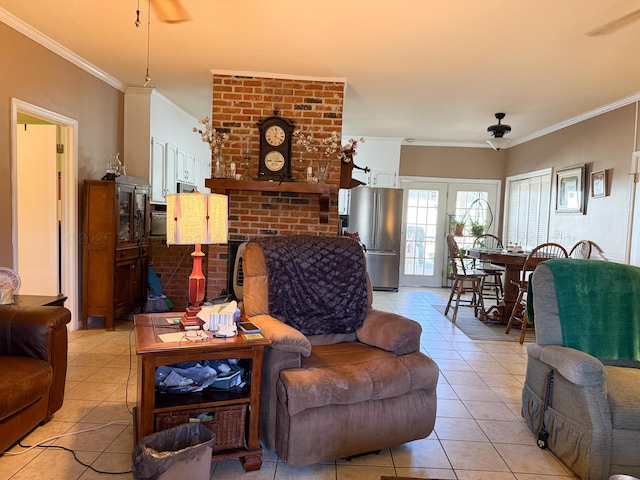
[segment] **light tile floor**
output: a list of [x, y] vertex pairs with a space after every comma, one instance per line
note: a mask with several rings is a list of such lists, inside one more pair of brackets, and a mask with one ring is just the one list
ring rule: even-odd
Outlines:
[[[520, 415], [520, 398], [526, 364], [525, 347], [513, 342], [472, 341], [432, 307], [445, 304], [449, 292], [445, 289], [401, 288], [399, 292], [374, 292], [374, 308], [402, 314], [419, 322], [423, 326], [422, 350], [436, 361], [441, 371], [438, 390], [438, 409], [435, 430], [429, 437], [347, 462], [343, 460], [301, 468], [292, 467], [279, 460], [274, 452], [264, 451], [262, 470], [245, 473], [237, 459], [212, 463], [212, 479], [255, 479], [286, 480], [296, 478], [324, 480], [378, 480], [381, 475], [470, 480], [501, 480], [568, 479], [575, 478], [550, 452], [537, 448], [533, 434], [525, 426]], [[132, 412], [136, 394], [135, 349], [132, 345], [131, 322], [119, 321], [115, 332], [105, 332], [101, 324], [87, 330], [70, 332], [68, 374], [64, 405], [49, 423], [36, 429], [22, 441], [25, 446], [48, 438], [113, 422], [105, 428], [56, 440], [53, 444], [73, 449], [79, 460], [100, 471], [130, 472], [133, 445]], [[97, 473], [77, 462], [71, 453], [63, 450], [37, 448], [20, 455], [0, 457], [0, 478], [13, 480], [34, 479], [62, 479], [133, 478], [131, 472], [115, 476]], [[25, 450], [15, 445], [9, 452], [14, 454]]]

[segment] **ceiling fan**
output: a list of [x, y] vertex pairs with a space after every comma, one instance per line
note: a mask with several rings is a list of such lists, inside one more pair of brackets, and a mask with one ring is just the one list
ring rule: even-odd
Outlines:
[[189, 17], [179, 0], [151, 0], [151, 4], [161, 21], [165, 23], [180, 23], [189, 20]]
[[587, 36], [595, 36], [608, 35], [613, 33], [626, 27], [639, 20], [640, 20], [640, 9], [638, 9], [604, 24], [586, 33]]

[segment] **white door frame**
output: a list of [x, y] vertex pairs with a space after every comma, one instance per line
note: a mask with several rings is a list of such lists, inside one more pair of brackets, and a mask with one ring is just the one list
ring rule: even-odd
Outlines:
[[78, 210], [77, 206], [78, 196], [78, 186], [77, 182], [78, 174], [78, 121], [12, 97], [11, 102], [11, 167], [12, 197], [12, 225], [13, 265], [17, 266], [17, 234], [18, 236], [16, 195], [17, 189], [17, 124], [18, 112], [58, 125], [61, 129], [61, 140], [65, 147], [64, 152], [61, 157], [61, 190], [62, 202], [61, 243], [60, 247], [61, 255], [61, 265], [62, 291], [68, 298], [64, 305], [71, 311], [72, 318], [70, 328], [75, 331], [79, 328], [78, 303]]

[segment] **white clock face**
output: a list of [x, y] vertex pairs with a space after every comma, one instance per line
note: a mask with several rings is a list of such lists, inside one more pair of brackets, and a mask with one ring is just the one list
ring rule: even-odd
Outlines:
[[265, 133], [265, 138], [268, 143], [273, 146], [280, 146], [285, 140], [286, 135], [284, 130], [280, 126], [272, 126], [267, 129]]
[[270, 170], [275, 172], [279, 171], [283, 168], [285, 161], [284, 156], [280, 152], [274, 151], [268, 153], [265, 157], [265, 166]]

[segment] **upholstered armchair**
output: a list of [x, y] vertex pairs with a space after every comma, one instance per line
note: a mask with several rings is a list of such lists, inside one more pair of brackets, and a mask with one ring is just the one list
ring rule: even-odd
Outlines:
[[532, 274], [528, 298], [529, 318], [535, 322], [536, 342], [527, 347], [528, 361], [522, 397], [522, 414], [528, 426], [552, 452], [583, 479], [606, 479], [615, 474], [625, 474], [640, 477], [640, 269], [632, 266], [602, 261], [570, 259], [555, 259], [541, 263]]
[[267, 449], [274, 450], [289, 464], [299, 466], [371, 452], [428, 436], [433, 430], [436, 414], [436, 387], [439, 371], [437, 365], [420, 351], [421, 325], [402, 316], [373, 309], [371, 285], [367, 275], [364, 255], [357, 241], [344, 237], [289, 236], [267, 238], [248, 243], [243, 253], [245, 315], [272, 341], [265, 353], [261, 410], [261, 440]]

